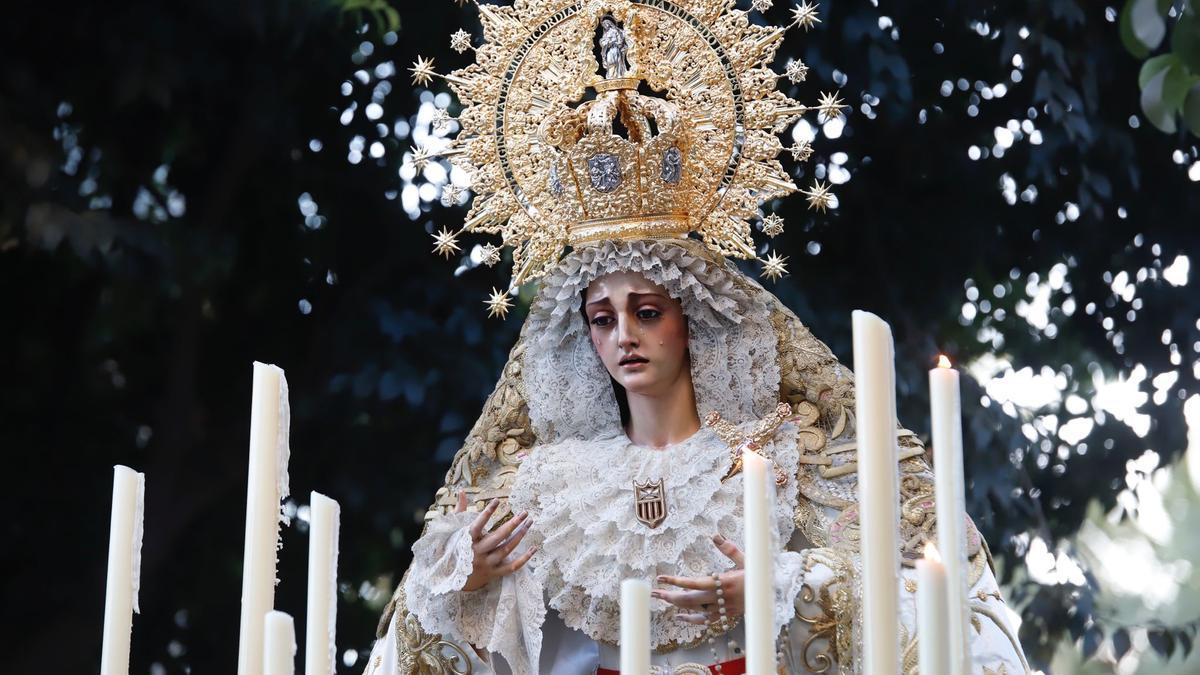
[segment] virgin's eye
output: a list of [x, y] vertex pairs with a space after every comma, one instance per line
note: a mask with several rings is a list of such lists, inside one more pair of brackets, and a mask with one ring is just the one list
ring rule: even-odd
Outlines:
[[599, 327], [605, 327], [609, 325], [612, 321], [612, 317], [605, 315], [601, 315], [593, 318], [590, 322], [593, 325]]
[[638, 319], [647, 320], [659, 318], [662, 314], [661, 310], [650, 308], [644, 308], [637, 311]]

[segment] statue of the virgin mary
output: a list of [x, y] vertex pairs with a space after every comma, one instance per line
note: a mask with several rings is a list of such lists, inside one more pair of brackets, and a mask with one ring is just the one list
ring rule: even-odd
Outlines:
[[[776, 135], [808, 109], [835, 116], [841, 106], [831, 95], [811, 109], [778, 92], [770, 64], [783, 29], [752, 24], [726, 0], [527, 0], [510, 7], [479, 5], [487, 44], [477, 50], [478, 63], [445, 77], [464, 104], [459, 139], [442, 153], [473, 173], [476, 196], [464, 231], [499, 234], [513, 249], [514, 285], [539, 280], [521, 337], [426, 517], [425, 532], [413, 546], [413, 560], [389, 605], [365, 673], [615, 673], [619, 667], [619, 598], [622, 579], [650, 581], [653, 673], [744, 673], [741, 448], [754, 447], [774, 463], [777, 484], [773, 513], [776, 642], [781, 673], [861, 673], [861, 628], [853, 376], [786, 306], [728, 259], [756, 257], [750, 221], [760, 219], [760, 204], [797, 190], [775, 156], [782, 150]], [[902, 551], [901, 644], [905, 674], [916, 672], [915, 577], [911, 565], [937, 525], [931, 471], [917, 435], [898, 427]], [[970, 650], [974, 673], [1024, 673], [1029, 670], [1010, 626], [983, 541], [968, 527]], [[628, 75], [601, 78], [593, 43], [600, 22], [626, 33], [634, 58]], [[827, 206], [827, 189], [819, 183], [805, 191], [814, 207]], [[508, 311], [508, 294], [496, 291], [488, 303], [495, 315]], [[810, 5], [795, 10], [796, 25], [808, 27], [817, 19]], [[760, 258], [768, 277], [784, 272], [781, 257]], [[456, 233], [438, 233], [437, 250], [454, 251]], [[429, 61], [413, 66], [418, 80], [433, 76]], [[767, 216], [764, 229], [773, 237], [779, 220]], [[642, 82], [662, 97], [638, 93]]]

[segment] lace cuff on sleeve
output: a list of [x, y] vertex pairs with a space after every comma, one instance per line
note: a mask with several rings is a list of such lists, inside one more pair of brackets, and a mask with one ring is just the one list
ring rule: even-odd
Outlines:
[[804, 557], [801, 553], [788, 550], [776, 557], [774, 567], [775, 599], [775, 625], [776, 635], [785, 626], [789, 625], [796, 615], [797, 607], [806, 578], [807, 569]]
[[473, 568], [473, 551], [469, 527], [478, 514], [471, 512], [446, 514], [431, 521], [425, 533], [412, 547], [413, 559], [405, 584], [405, 591], [409, 610], [420, 622], [422, 629], [430, 633], [469, 639], [460, 629], [459, 622], [462, 606], [461, 591]]
[[[501, 655], [515, 673], [537, 672], [541, 640], [540, 629], [545, 617], [541, 586], [526, 567], [474, 591], [461, 591], [473, 568], [473, 551], [469, 528], [477, 513], [465, 512], [447, 514], [431, 522], [424, 535], [413, 546], [413, 561], [404, 587], [409, 611], [418, 619], [424, 631], [452, 638]], [[524, 541], [512, 555], [518, 556], [527, 549], [528, 544]]]

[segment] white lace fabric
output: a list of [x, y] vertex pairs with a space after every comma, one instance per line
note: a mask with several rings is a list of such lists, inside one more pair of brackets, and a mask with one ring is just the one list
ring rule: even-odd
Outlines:
[[[537, 449], [522, 465], [509, 498], [513, 510], [530, 512], [533, 525], [528, 538], [542, 549], [531, 566], [545, 589], [547, 603], [567, 625], [603, 643], [619, 642], [619, 590], [622, 579], [641, 578], [651, 582], [660, 574], [701, 577], [732, 568], [734, 564], [719, 551], [710, 538], [718, 533], [740, 545], [743, 540], [740, 476], [721, 482], [730, 462], [729, 450], [709, 429], [703, 429], [687, 441], [659, 451], [634, 447], [623, 435], [595, 441], [570, 440]], [[651, 604], [651, 646], [655, 648], [673, 642], [691, 642], [700, 638], [705, 629], [677, 620], [678, 608], [656, 599]], [[664, 479], [668, 516], [653, 529], [636, 520], [633, 481]], [[774, 512], [779, 541], [788, 541], [794, 528], [792, 516], [797, 492], [794, 480], [780, 489]], [[792, 427], [787, 426], [766, 450], [785, 471], [794, 474], [799, 459]], [[779, 592], [780, 600], [791, 606], [799, 585]], [[779, 609], [780, 626], [790, 620], [794, 609]], [[791, 587], [794, 574], [785, 576]]]
[[[742, 545], [742, 475], [721, 482], [730, 462], [729, 450], [710, 429], [702, 429], [687, 441], [658, 451], [635, 447], [624, 435], [589, 441], [573, 439], [538, 448], [522, 465], [509, 498], [513, 512], [529, 511], [533, 525], [519, 551], [535, 545], [541, 549], [524, 569], [475, 592], [460, 591], [472, 569], [473, 555], [468, 527], [477, 513], [448, 514], [432, 521], [424, 536], [413, 546], [414, 562], [405, 585], [408, 607], [427, 632], [456, 637], [504, 656], [515, 672], [538, 672], [541, 630], [548, 608], [557, 612], [564, 624], [604, 643], [619, 642], [619, 590], [622, 579], [641, 578], [652, 582], [660, 574], [701, 577], [731, 569], [735, 565], [716, 548], [710, 537], [718, 533]], [[804, 575], [802, 555], [786, 550], [776, 559], [776, 624], [779, 629], [792, 620]], [[651, 601], [651, 647], [700, 639], [705, 628], [678, 621], [679, 609], [661, 600]], [[652, 529], [636, 519], [632, 481], [664, 478], [668, 511], [664, 522]], [[790, 540], [797, 489], [793, 479], [778, 490], [774, 506], [776, 544]], [[799, 456], [793, 427], [786, 425], [764, 451], [790, 475], [795, 475]]]
[[431, 521], [422, 537], [415, 542], [412, 548], [414, 561], [406, 579], [405, 590], [409, 608], [420, 621], [425, 630], [432, 633], [443, 633], [459, 627], [453, 620], [458, 608], [450, 606], [459, 604], [457, 594], [463, 587], [473, 568], [473, 550], [469, 527], [478, 514], [471, 512], [446, 514]]
[[[541, 648], [541, 627], [545, 613], [537, 581], [524, 569], [475, 591], [461, 591], [472, 571], [474, 559], [470, 528], [478, 512], [448, 513], [431, 521], [425, 533], [413, 546], [413, 560], [404, 587], [409, 609], [427, 633], [449, 636], [503, 655], [518, 673], [537, 672], [536, 656]], [[534, 661], [527, 660], [532, 653]]]

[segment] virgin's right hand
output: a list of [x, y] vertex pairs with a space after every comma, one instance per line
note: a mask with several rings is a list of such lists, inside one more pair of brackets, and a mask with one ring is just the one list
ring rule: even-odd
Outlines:
[[[461, 590], [472, 591], [482, 588], [495, 579], [504, 577], [515, 572], [525, 565], [536, 551], [538, 547], [533, 547], [515, 559], [509, 560], [510, 555], [528, 532], [531, 524], [527, 513], [521, 513], [489, 533], [485, 534], [488, 522], [496, 511], [499, 501], [494, 498], [472, 523], [469, 530], [473, 546], [473, 569]], [[467, 511], [467, 497], [465, 492], [459, 491], [456, 512], [461, 513]]]

